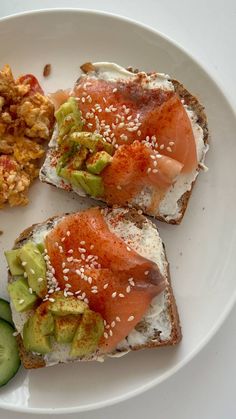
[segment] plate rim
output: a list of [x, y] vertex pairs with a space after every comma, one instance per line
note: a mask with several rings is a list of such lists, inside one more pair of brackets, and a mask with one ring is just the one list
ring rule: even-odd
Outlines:
[[[16, 406], [5, 403], [2, 404], [0, 399], [0, 408], [7, 411], [36, 414], [69, 414], [99, 409], [117, 404], [137, 396], [160, 384], [176, 373], [185, 366], [206, 346], [221, 327], [234, 307], [236, 300], [236, 288], [225, 308], [222, 312], [217, 321], [210, 329], [207, 334], [185, 358], [167, 371], [158, 377], [141, 386], [134, 390], [130, 390], [126, 394], [110, 398], [103, 401], [93, 403], [80, 406], [71, 407], [49, 408], [40, 408], [20, 406]], [[215, 86], [220, 92], [226, 101], [230, 108], [236, 120], [236, 112], [229, 92], [225, 93], [222, 82], [212, 71], [207, 64], [203, 63], [201, 59], [195, 57], [179, 43], [164, 33], [152, 27], [137, 20], [122, 15], [101, 10], [81, 8], [56, 7], [54, 8], [43, 8], [30, 10], [12, 14], [0, 18], [0, 23], [10, 20], [19, 19], [24, 16], [31, 15], [62, 13], [72, 13], [98, 15], [114, 19], [118, 21], [125, 22], [145, 30], [163, 39], [185, 54], [192, 61], [209, 77]]]

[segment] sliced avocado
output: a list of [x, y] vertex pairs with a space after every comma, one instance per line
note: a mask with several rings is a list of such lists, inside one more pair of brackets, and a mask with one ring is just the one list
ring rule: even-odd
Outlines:
[[87, 170], [93, 174], [100, 174], [103, 169], [109, 164], [111, 163], [112, 159], [112, 157], [105, 151], [100, 151], [91, 156], [86, 162]]
[[[103, 182], [101, 177], [97, 175], [94, 175], [85, 171], [71, 171], [69, 175], [70, 176], [69, 178], [72, 184], [78, 187], [78, 186], [82, 187], [87, 194], [95, 197], [104, 195], [104, 189]], [[68, 171], [67, 174], [68, 176]]]
[[27, 351], [31, 351], [36, 352], [41, 354], [45, 354], [51, 351], [51, 344], [50, 337], [48, 336], [43, 335], [41, 331], [41, 320], [40, 316], [38, 316], [36, 312], [35, 312], [33, 316], [28, 319], [23, 328], [23, 340], [24, 346]]
[[114, 149], [113, 145], [109, 143], [99, 134], [97, 134], [89, 132], [73, 132], [73, 133], [69, 135], [68, 140], [81, 146], [83, 146], [93, 152], [100, 151], [104, 150], [111, 155], [113, 154], [114, 150]]
[[54, 302], [50, 302], [50, 304], [48, 308], [54, 316], [55, 315], [59, 316], [76, 315], [83, 314], [84, 312], [87, 308], [87, 304], [77, 299], [76, 297], [70, 296], [65, 297], [62, 292], [57, 292], [59, 293], [53, 295], [53, 297], [55, 301]]
[[77, 169], [75, 170], [81, 169], [82, 166], [84, 162], [85, 161], [88, 154], [88, 150], [87, 148], [82, 146], [83, 147], [80, 147], [78, 151], [77, 151], [72, 159], [70, 159], [69, 164], [70, 168], [73, 169]]
[[[29, 285], [36, 294], [42, 298], [46, 295], [47, 291], [46, 270], [46, 264], [43, 256], [38, 249], [36, 244], [29, 240], [20, 250], [19, 255], [20, 259], [24, 266], [25, 271], [27, 275]], [[40, 278], [40, 281], [37, 280]]]
[[15, 308], [17, 312], [23, 312], [31, 309], [35, 304], [37, 300], [37, 295], [34, 293], [30, 293], [28, 283], [26, 279], [22, 277], [13, 282], [8, 284], [8, 291]]
[[40, 253], [44, 253], [45, 248], [44, 243], [37, 243], [37, 247], [40, 252]]
[[70, 159], [72, 157], [76, 154], [79, 148], [80, 147], [76, 144], [73, 144], [69, 143], [71, 144], [66, 144], [65, 148], [64, 146], [63, 148], [61, 157], [58, 160], [57, 166], [56, 167], [56, 171], [58, 176], [61, 176], [61, 170], [66, 166]]
[[80, 357], [86, 356], [92, 353], [97, 349], [100, 339], [103, 334], [104, 330], [104, 324], [101, 315], [90, 310], [86, 310], [82, 317], [82, 319], [78, 327], [72, 342], [70, 354], [71, 356]]
[[78, 326], [81, 319], [80, 315], [74, 316], [76, 315], [66, 315], [68, 316], [63, 316], [61, 317], [55, 316], [55, 338], [58, 343], [69, 343], [72, 341]]
[[44, 304], [42, 304], [37, 308], [36, 313], [38, 317], [39, 321], [40, 333], [41, 331], [42, 335], [47, 336], [53, 334], [54, 330], [54, 320], [53, 316], [49, 310], [48, 312], [47, 306], [44, 306]]
[[63, 141], [63, 137], [69, 133], [75, 131], [81, 131], [83, 126], [82, 117], [81, 113], [78, 106], [78, 102], [75, 97], [70, 97], [65, 103], [61, 105], [59, 109], [55, 112], [55, 115], [58, 126], [59, 133], [58, 140], [59, 144]]
[[20, 249], [12, 249], [14, 250], [5, 251], [4, 253], [7, 260], [8, 266], [10, 271], [13, 276], [22, 275], [23, 275], [24, 271], [23, 266], [22, 268], [21, 262], [19, 258], [19, 253]]

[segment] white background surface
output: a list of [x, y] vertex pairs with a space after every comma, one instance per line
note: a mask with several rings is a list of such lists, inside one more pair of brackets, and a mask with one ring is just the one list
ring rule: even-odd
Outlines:
[[[11, 0], [0, 0], [0, 17], [26, 10], [54, 7], [75, 7], [97, 9], [124, 15], [149, 25], [175, 40], [204, 64], [224, 88], [234, 107], [236, 106], [236, 85], [235, 81], [236, 63], [235, 45], [236, 33], [236, 4], [234, 0], [197, 0], [170, 0], [166, 1], [154, 0], [85, 0], [28, 0]], [[236, 398], [235, 394], [236, 382], [236, 309], [235, 307], [219, 332], [196, 358], [173, 377], [157, 387], [136, 398], [118, 405], [97, 411], [71, 415], [70, 418], [97, 419], [117, 419], [122, 417], [126, 419], [140, 419], [144, 417], [162, 419], [236, 419]], [[16, 414], [0, 411], [0, 418], [26, 418], [26, 414]], [[39, 415], [38, 419], [48, 417]], [[69, 415], [60, 417], [65, 419]], [[57, 416], [51, 415], [52, 419]]]

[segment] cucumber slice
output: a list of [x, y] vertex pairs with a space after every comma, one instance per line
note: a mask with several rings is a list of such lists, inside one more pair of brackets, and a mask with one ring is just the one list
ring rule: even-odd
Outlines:
[[10, 305], [7, 301], [1, 298], [0, 299], [0, 318], [8, 322], [12, 325], [14, 325], [13, 323], [12, 316], [11, 312]]
[[0, 387], [4, 385], [15, 375], [18, 370], [20, 365], [20, 361], [17, 344], [16, 339], [13, 335], [14, 329], [9, 323], [4, 320], [0, 319]]

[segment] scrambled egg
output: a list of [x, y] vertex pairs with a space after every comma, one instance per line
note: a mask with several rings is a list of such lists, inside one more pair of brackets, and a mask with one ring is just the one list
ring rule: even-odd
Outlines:
[[54, 120], [54, 107], [50, 100], [43, 93], [36, 79], [30, 75], [14, 80], [10, 67], [6, 64], [0, 72], [0, 208], [8, 202], [10, 206], [25, 205], [29, 202], [27, 195], [29, 186], [38, 175], [39, 167], [38, 169], [39, 160], [44, 154], [44, 150], [43, 143], [49, 140], [52, 132]]

